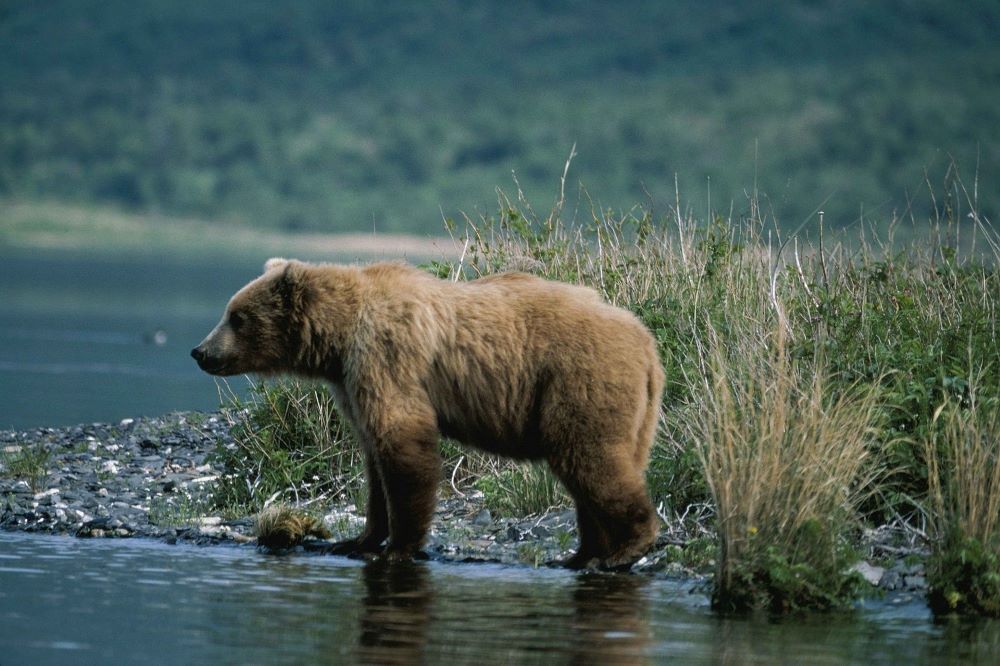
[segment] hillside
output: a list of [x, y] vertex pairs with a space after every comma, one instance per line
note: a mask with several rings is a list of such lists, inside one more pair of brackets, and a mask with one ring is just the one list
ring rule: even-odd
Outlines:
[[698, 210], [743, 211], [746, 191], [756, 183], [782, 224], [796, 226], [821, 204], [831, 225], [848, 225], [863, 211], [876, 222], [906, 208], [908, 198], [926, 208], [925, 178], [935, 186], [940, 204], [949, 188], [946, 173], [953, 158], [970, 192], [978, 170], [978, 197], [994, 206], [1000, 192], [1000, 3], [982, 0], [968, 2], [799, 0], [766, 9], [714, 0], [633, 0], [625, 3], [448, 1], [368, 3], [309, 0], [279, 5], [259, 0], [212, 2], [151, 0], [57, 1], [7, 0], [0, 8], [0, 197], [117, 206], [133, 211], [208, 218], [288, 230], [441, 232], [441, 217], [495, 208], [495, 186], [516, 191], [512, 171], [536, 208], [550, 205], [572, 144], [578, 146], [567, 188], [572, 203], [616, 208], [649, 198], [659, 209], [674, 201], [675, 173], [684, 199]]

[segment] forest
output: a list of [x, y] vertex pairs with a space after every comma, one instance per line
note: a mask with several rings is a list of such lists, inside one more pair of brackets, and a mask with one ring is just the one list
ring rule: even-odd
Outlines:
[[599, 3], [546, 1], [321, 2], [107, 0], [98, 2], [7, 0], [0, 7], [0, 200], [53, 202], [222, 221], [272, 230], [444, 232], [444, 221], [497, 208], [497, 186], [546, 207], [557, 197], [564, 164], [575, 146], [565, 192], [583, 219], [600, 210], [626, 210], [637, 203], [661, 211], [680, 199], [702, 217], [742, 215], [753, 198], [785, 229], [814, 224], [821, 209], [832, 227], [919, 217], [932, 207], [927, 188], [941, 192], [958, 172], [988, 218], [997, 199], [1000, 158], [1000, 4], [987, 0], [947, 3], [918, 0], [800, 0], [775, 5], [702, 1]]

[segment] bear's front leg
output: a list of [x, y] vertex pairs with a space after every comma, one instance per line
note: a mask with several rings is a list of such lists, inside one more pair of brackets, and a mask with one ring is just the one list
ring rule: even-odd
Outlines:
[[434, 511], [441, 464], [438, 443], [439, 436], [432, 412], [419, 415], [412, 410], [405, 418], [397, 419], [375, 439], [376, 459], [384, 487], [387, 506], [389, 529], [389, 543], [385, 553], [386, 558], [392, 560], [412, 559], [420, 550], [426, 537]]
[[375, 457], [373, 453], [366, 451], [365, 456], [365, 467], [368, 493], [365, 528], [358, 537], [338, 542], [331, 547], [330, 552], [334, 554], [352, 555], [361, 554], [374, 554], [381, 553], [383, 549], [383, 544], [389, 535], [389, 522], [384, 487]]

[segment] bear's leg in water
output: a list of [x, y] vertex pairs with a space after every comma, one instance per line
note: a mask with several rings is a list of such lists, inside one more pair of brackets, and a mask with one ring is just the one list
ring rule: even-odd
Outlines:
[[[599, 567], [607, 569], [627, 568], [647, 552], [654, 542], [658, 528], [656, 513], [649, 499], [644, 482], [644, 471], [631, 456], [611, 454], [592, 459], [577, 459], [577, 465], [569, 469], [563, 460], [555, 459], [550, 461], [553, 470], [568, 488], [576, 503], [580, 536], [580, 550], [564, 564], [572, 569], [590, 566], [595, 560]], [[632, 447], [608, 447], [609, 452], [627, 450]]]
[[358, 537], [336, 543], [330, 551], [336, 554], [380, 553], [383, 549], [383, 544], [389, 535], [389, 521], [384, 486], [374, 454], [369, 451], [365, 451], [365, 465], [368, 494], [365, 528]]
[[425, 413], [412, 411], [393, 420], [391, 426], [377, 435], [374, 444], [378, 468], [383, 482], [388, 511], [389, 541], [385, 555], [392, 559], [409, 559], [419, 552], [428, 531], [436, 503], [436, 493], [440, 475], [441, 462], [438, 447], [439, 435], [433, 413], [428, 407]]

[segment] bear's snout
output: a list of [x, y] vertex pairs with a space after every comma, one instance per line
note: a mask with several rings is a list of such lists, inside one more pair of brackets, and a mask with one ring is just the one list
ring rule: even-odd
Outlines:
[[201, 370], [214, 375], [223, 374], [223, 364], [217, 359], [213, 358], [203, 345], [200, 345], [191, 350], [191, 357], [194, 358]]

